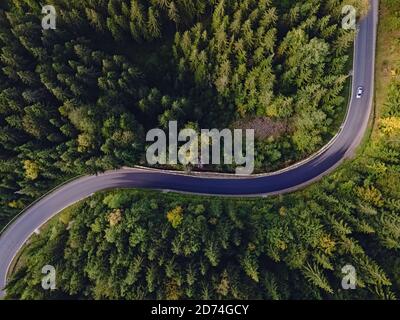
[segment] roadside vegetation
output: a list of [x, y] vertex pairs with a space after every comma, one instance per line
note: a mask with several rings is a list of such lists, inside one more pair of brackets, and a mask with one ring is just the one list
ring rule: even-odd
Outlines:
[[[258, 0], [234, 1], [230, 0], [162, 1], [127, 0], [77, 1], [58, 0], [53, 2], [58, 11], [57, 30], [42, 31], [41, 26], [41, 7], [37, 1], [16, 0], [1, 3], [0, 11], [0, 225], [4, 225], [15, 214], [47, 190], [70, 177], [138, 164], [145, 164], [145, 132], [155, 127], [165, 128], [170, 120], [178, 120], [180, 127], [212, 128], [239, 127], [257, 129], [256, 166], [257, 171], [271, 171], [303, 158], [318, 149], [334, 135], [343, 116], [347, 102], [346, 89], [354, 34], [341, 28], [341, 7], [348, 1], [330, 0], [275, 1]], [[351, 1], [361, 9], [366, 7], [366, 1]], [[228, 166], [204, 169], [231, 170]]]

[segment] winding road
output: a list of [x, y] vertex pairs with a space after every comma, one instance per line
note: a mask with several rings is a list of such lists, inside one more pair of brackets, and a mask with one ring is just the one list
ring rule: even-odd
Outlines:
[[[355, 41], [352, 94], [346, 119], [337, 136], [323, 150], [307, 160], [286, 170], [272, 174], [243, 178], [222, 176], [212, 177], [198, 177], [153, 170], [135, 169], [123, 169], [109, 172], [96, 176], [83, 177], [63, 185], [29, 207], [3, 231], [0, 237], [0, 289], [5, 287], [8, 270], [15, 256], [30, 236], [52, 217], [66, 207], [89, 196], [95, 192], [102, 190], [116, 188], [143, 188], [209, 195], [236, 196], [264, 196], [289, 192], [303, 187], [319, 179], [339, 166], [343, 160], [352, 156], [360, 143], [366, 131], [373, 104], [375, 57], [378, 16], [378, 0], [371, 0], [371, 8], [367, 16], [359, 22], [359, 31]], [[355, 98], [358, 86], [364, 87], [364, 95], [359, 99]], [[0, 297], [4, 296], [5, 290], [0, 290]]]

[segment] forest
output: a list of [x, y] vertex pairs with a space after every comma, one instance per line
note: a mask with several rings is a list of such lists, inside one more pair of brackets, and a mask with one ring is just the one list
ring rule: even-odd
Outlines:
[[[7, 79], [1, 92], [2, 170], [1, 194], [3, 221], [7, 220], [25, 201], [61, 178], [122, 165], [133, 160], [140, 161], [140, 137], [147, 126], [162, 125], [164, 120], [179, 116], [185, 122], [212, 125], [215, 120], [231, 123], [253, 117], [267, 116], [275, 121], [284, 118], [296, 128], [286, 142], [292, 153], [300, 149], [302, 139], [296, 125], [302, 116], [324, 113], [327, 120], [332, 119], [345, 98], [339, 94], [343, 91], [345, 69], [332, 68], [332, 61], [346, 58], [351, 39], [344, 36], [328, 18], [320, 29], [316, 28], [324, 11], [334, 12], [341, 1], [247, 1], [247, 6], [239, 8], [231, 1], [166, 1], [149, 1], [150, 7], [138, 6], [135, 12], [147, 12], [144, 18], [127, 25], [129, 8], [124, 1], [97, 1], [107, 8], [101, 12], [85, 0], [86, 10], [67, 11], [62, 21], [75, 21], [70, 30], [58, 34], [46, 33], [42, 35], [46, 48], [32, 46], [38, 39], [14, 26], [12, 35], [20, 41], [7, 42], [1, 59]], [[31, 238], [18, 260], [7, 288], [7, 299], [332, 299], [400, 299], [400, 293], [400, 37], [400, 3], [396, 0], [382, 0], [378, 43], [376, 112], [371, 131], [355, 159], [348, 161], [331, 175], [303, 190], [292, 194], [256, 199], [232, 199], [183, 195], [140, 190], [117, 190], [99, 193], [65, 210]], [[257, 51], [244, 35], [252, 21], [270, 21], [264, 27], [276, 35], [273, 56], [263, 55], [267, 61], [257, 59]], [[90, 32], [84, 36], [85, 28], [110, 35], [110, 43], [117, 43], [131, 37], [146, 53], [153, 52], [156, 39], [166, 39], [162, 46], [150, 59], [123, 53], [126, 48], [116, 46], [101, 50], [90, 48], [97, 44]], [[321, 68], [333, 69], [330, 76], [315, 65], [302, 64], [302, 70], [290, 65], [296, 55], [310, 50], [310, 46], [321, 49]], [[51, 264], [57, 269], [57, 290], [46, 291], [41, 288], [42, 266]], [[13, 8], [3, 12], [3, 25], [30, 18], [21, 14], [22, 2], [16, 0]], [[235, 48], [237, 28], [243, 32], [243, 50], [252, 57], [245, 66], [239, 67], [242, 58], [226, 49]], [[344, 290], [342, 268], [347, 265], [354, 266], [357, 278], [355, 290]], [[25, 75], [42, 90], [32, 93], [28, 84], [24, 88], [19, 74]], [[162, 64], [163, 72], [151, 71], [164, 54], [170, 57], [171, 65]], [[265, 85], [271, 89], [270, 98], [255, 93], [258, 87]], [[282, 21], [260, 16], [260, 10], [284, 17]], [[11, 66], [4, 64], [4, 51], [10, 50], [9, 59], [19, 60]], [[274, 77], [270, 85], [261, 78], [268, 69]], [[122, 4], [120, 10], [106, 18], [108, 10], [116, 10], [116, 3]], [[292, 41], [283, 41], [288, 36], [302, 44], [294, 49]], [[240, 18], [245, 12], [252, 18], [248, 24]], [[337, 88], [322, 81], [336, 78]], [[37, 138], [25, 130], [25, 121], [32, 132], [40, 133]], [[24, 63], [30, 72], [25, 73], [16, 67]], [[43, 98], [25, 101], [29, 93]], [[73, 2], [57, 1], [66, 6], [79, 6]], [[166, 103], [156, 112], [158, 98]], [[324, 126], [324, 122], [314, 119], [311, 125]], [[271, 144], [264, 144], [267, 150], [279, 150]], [[196, 13], [209, 17], [210, 21], [202, 21]], [[69, 39], [79, 31], [83, 39]], [[338, 38], [325, 47], [324, 40]], [[53, 133], [60, 138], [53, 141], [48, 138]], [[320, 127], [315, 127], [315, 137], [321, 134]], [[240, 73], [241, 68], [251, 68], [251, 72]], [[112, 53], [113, 49], [121, 52], [116, 59]], [[0, 40], [11, 34], [0, 32]], [[325, 92], [316, 98], [317, 88]], [[182, 92], [178, 97], [167, 92]], [[266, 108], [261, 102], [271, 99]], [[260, 41], [253, 33], [252, 42]], [[136, 80], [137, 86], [125, 85]], [[205, 64], [210, 57], [220, 57]], [[132, 143], [137, 149], [125, 148]], [[39, 62], [33, 65], [27, 57]], [[231, 61], [224, 68], [221, 62]], [[161, 75], [174, 80], [161, 79]], [[264, 5], [264, 10], [255, 8]]]
[[[350, 164], [335, 175], [319, 184], [296, 194], [261, 200], [241, 200], [195, 197], [136, 190], [119, 190], [97, 194], [64, 211], [46, 226], [39, 236], [34, 236], [20, 258], [7, 288], [7, 299], [275, 299], [396, 299], [400, 293], [400, 186], [396, 182], [400, 177], [400, 145], [385, 142], [388, 137], [394, 137], [393, 118], [400, 119], [399, 104], [395, 104], [382, 122], [382, 134], [379, 144], [368, 149], [369, 157]], [[41, 288], [42, 275], [41, 268], [45, 265], [53, 265], [56, 270], [57, 290], [47, 291]], [[346, 265], [355, 266], [357, 290], [342, 290], [342, 268]], [[399, 101], [398, 90], [396, 98], [391, 96], [392, 102]], [[377, 147], [381, 156], [374, 155]], [[400, 88], [400, 80], [395, 89]]]
[[[164, 128], [170, 120], [177, 120], [180, 127], [210, 128], [256, 128], [256, 169], [260, 172], [281, 168], [316, 151], [336, 133], [345, 113], [354, 32], [341, 29], [341, 9], [345, 0], [303, 0], [299, 1], [257, 0], [234, 1], [230, 0], [122, 0], [53, 0], [57, 13], [57, 30], [41, 30], [42, 8], [37, 0], [1, 1], [0, 13], [0, 226], [4, 225], [17, 212], [48, 190], [69, 178], [85, 174], [92, 174], [124, 166], [145, 165], [145, 132], [156, 127]], [[365, 0], [350, 1], [362, 12], [365, 8]], [[231, 171], [229, 166], [218, 166], [205, 169]]]
[[[400, 48], [400, 4], [395, 0], [384, 0], [381, 4], [381, 19], [378, 44], [376, 101], [377, 105], [375, 120], [366, 142], [355, 159], [347, 162], [333, 174], [306, 189], [292, 194], [260, 199], [235, 199], [200, 197], [140, 190], [117, 190], [99, 193], [65, 210], [53, 219], [41, 230], [41, 234], [32, 237], [16, 262], [13, 275], [7, 289], [8, 299], [209, 299], [400, 299], [400, 57], [398, 53]], [[41, 267], [49, 264], [56, 268], [57, 290], [47, 292], [41, 288]], [[356, 290], [342, 289], [342, 267], [352, 265], [356, 272]]]

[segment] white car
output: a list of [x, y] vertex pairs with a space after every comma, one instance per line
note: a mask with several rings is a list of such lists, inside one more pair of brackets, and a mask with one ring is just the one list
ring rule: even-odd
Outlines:
[[362, 96], [364, 92], [364, 88], [362, 87], [358, 87], [357, 92], [357, 96], [356, 94], [357, 99], [360, 99]]

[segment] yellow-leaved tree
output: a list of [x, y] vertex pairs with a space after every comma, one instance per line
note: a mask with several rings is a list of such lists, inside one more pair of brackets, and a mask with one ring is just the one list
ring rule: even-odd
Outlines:
[[37, 179], [39, 175], [39, 166], [34, 162], [30, 160], [25, 160], [24, 163], [25, 175], [28, 179], [33, 180]]
[[183, 210], [181, 206], [179, 206], [171, 210], [167, 213], [167, 218], [168, 220], [171, 224], [173, 228], [176, 228], [182, 223], [183, 219]]

